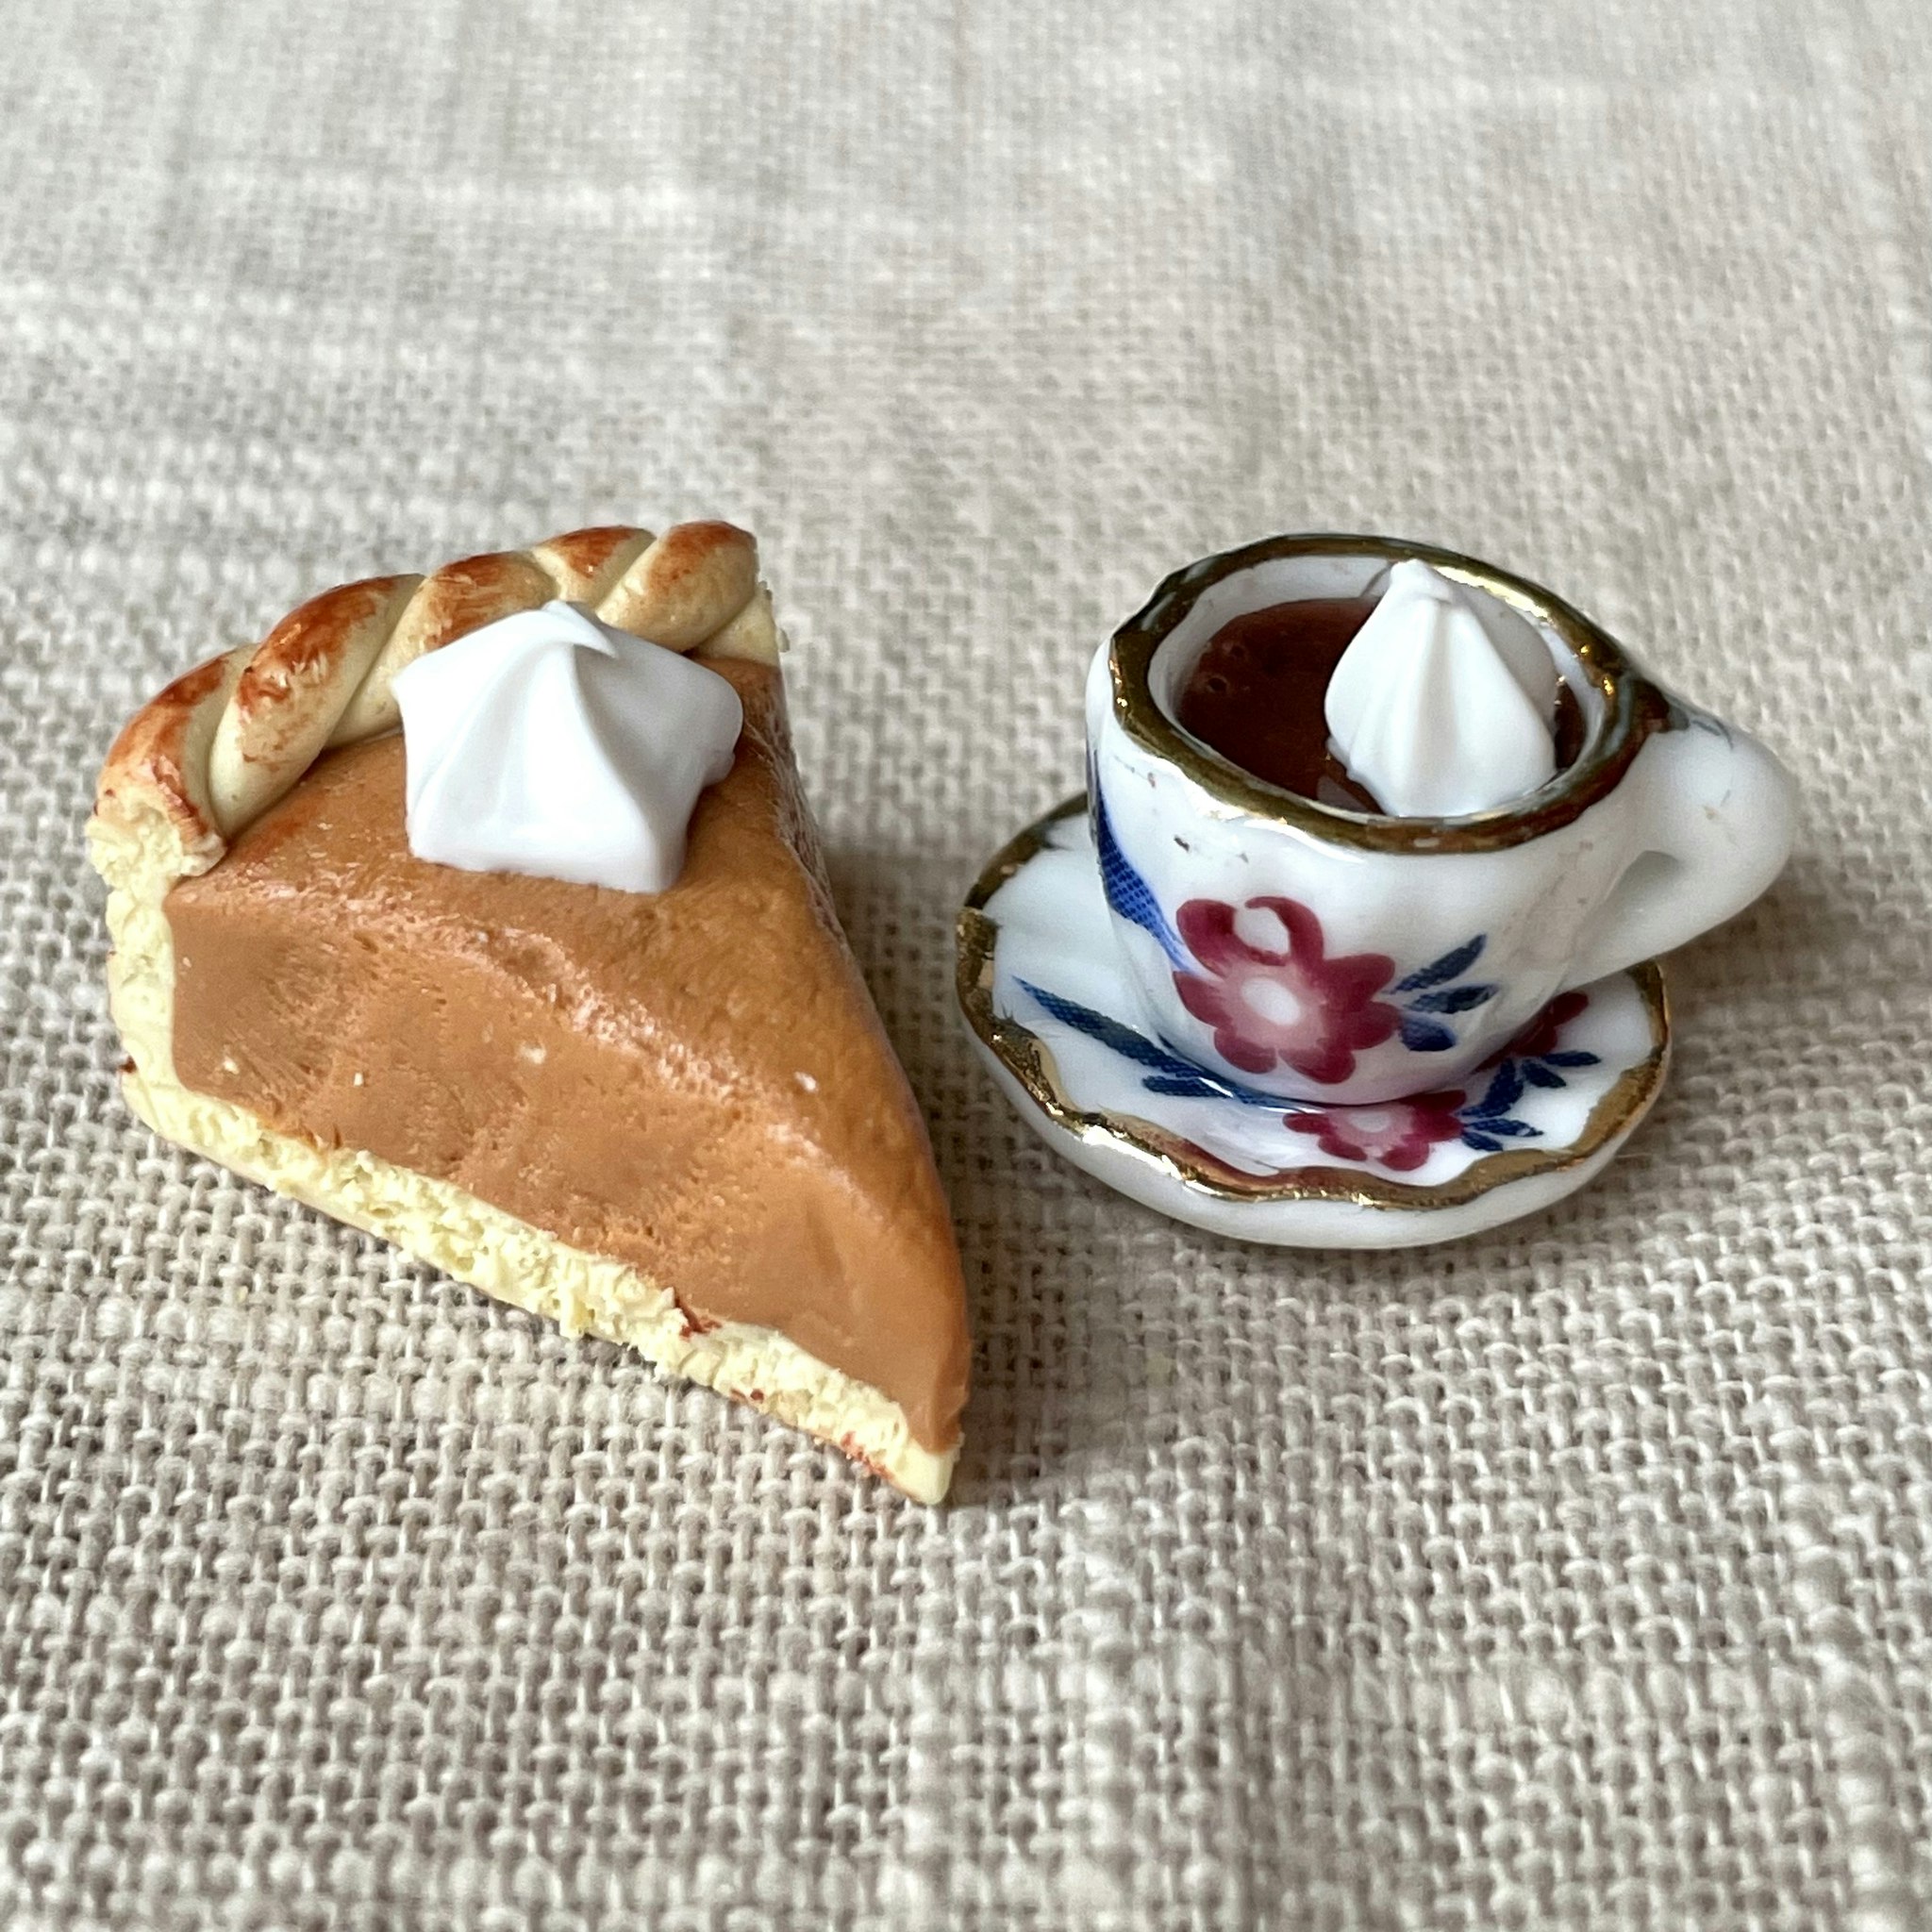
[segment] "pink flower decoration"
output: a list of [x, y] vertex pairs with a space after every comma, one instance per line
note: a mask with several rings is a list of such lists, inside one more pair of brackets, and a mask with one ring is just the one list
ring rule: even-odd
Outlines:
[[1280, 1061], [1316, 1084], [1334, 1085], [1352, 1077], [1357, 1053], [1389, 1040], [1400, 1023], [1398, 1008], [1373, 998], [1393, 976], [1393, 961], [1374, 953], [1326, 958], [1322, 924], [1309, 908], [1285, 896], [1249, 899], [1247, 908], [1274, 913], [1287, 932], [1288, 948], [1273, 953], [1238, 937], [1235, 906], [1203, 898], [1181, 905], [1176, 923], [1181, 939], [1211, 977], [1175, 972], [1175, 990], [1190, 1013], [1213, 1029], [1214, 1049], [1230, 1064], [1251, 1074], [1268, 1073]]
[[1286, 1116], [1286, 1124], [1292, 1131], [1317, 1137], [1320, 1149], [1332, 1158], [1377, 1164], [1393, 1172], [1410, 1172], [1424, 1165], [1435, 1144], [1458, 1139], [1463, 1129], [1456, 1111], [1467, 1099], [1463, 1091], [1455, 1089], [1379, 1105], [1362, 1105]]

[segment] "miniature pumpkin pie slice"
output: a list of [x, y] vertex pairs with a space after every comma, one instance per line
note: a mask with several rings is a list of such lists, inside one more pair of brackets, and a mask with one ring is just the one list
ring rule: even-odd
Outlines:
[[617, 1341], [834, 1444], [922, 1501], [942, 1495], [957, 1452], [969, 1361], [961, 1271], [923, 1123], [835, 918], [789, 742], [776, 630], [750, 537], [724, 524], [589, 530], [415, 577], [352, 583], [302, 606], [267, 637], [188, 673], [132, 719], [108, 756], [89, 831], [93, 859], [109, 885], [110, 1000], [130, 1057], [124, 1082], [133, 1110], [163, 1136], [364, 1229], [505, 1300]]

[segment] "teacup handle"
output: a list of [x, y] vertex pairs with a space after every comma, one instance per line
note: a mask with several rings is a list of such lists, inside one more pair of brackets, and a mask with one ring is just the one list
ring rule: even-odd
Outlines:
[[1790, 855], [1794, 830], [1795, 785], [1783, 764], [1755, 738], [1679, 703], [1671, 724], [1651, 737], [1624, 780], [1639, 787], [1632, 850], [1626, 869], [1587, 928], [1563, 986], [1577, 987], [1674, 949], [1732, 917], [1770, 887]]

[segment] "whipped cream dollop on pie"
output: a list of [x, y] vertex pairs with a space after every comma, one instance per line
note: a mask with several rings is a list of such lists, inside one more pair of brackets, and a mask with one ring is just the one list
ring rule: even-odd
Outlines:
[[407, 745], [407, 839], [417, 858], [471, 871], [516, 873], [636, 892], [661, 892], [675, 883], [684, 863], [689, 822], [700, 792], [728, 774], [744, 718], [739, 694], [723, 675], [667, 648], [599, 622], [571, 603], [557, 599], [491, 623], [413, 662], [393, 682]]
[[1526, 619], [1480, 589], [1456, 582], [1418, 558], [1396, 563], [1381, 598], [1335, 667], [1324, 701], [1334, 748], [1351, 776], [1372, 792], [1385, 813], [1404, 817], [1459, 817], [1494, 808], [1540, 789], [1557, 771], [1554, 716], [1560, 675], [1551, 651]]

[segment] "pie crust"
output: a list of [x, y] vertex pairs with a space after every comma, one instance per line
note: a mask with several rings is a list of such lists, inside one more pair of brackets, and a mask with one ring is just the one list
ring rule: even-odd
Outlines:
[[[704, 658], [736, 657], [775, 666], [782, 644], [752, 538], [725, 523], [693, 523], [653, 534], [623, 526], [575, 531], [523, 551], [469, 558], [425, 577], [378, 578], [343, 586], [299, 607], [258, 645], [242, 645], [179, 677], [132, 719], [108, 754], [88, 831], [91, 857], [108, 887], [110, 1006], [128, 1050], [123, 1087], [132, 1109], [160, 1136], [373, 1234], [501, 1300], [638, 1350], [669, 1372], [704, 1383], [833, 1444], [920, 1501], [938, 1502], [950, 1478], [958, 1441], [935, 1448], [914, 1439], [903, 1408], [881, 1390], [816, 1357], [771, 1326], [691, 1318], [671, 1284], [618, 1260], [577, 1248], [447, 1182], [360, 1151], [278, 1130], [235, 1101], [190, 1091], [176, 1078], [172, 1045], [175, 979], [174, 939], [164, 902], [176, 882], [209, 872], [245, 828], [285, 796], [324, 752], [397, 729], [393, 677], [419, 656], [497, 618], [561, 597], [588, 608], [603, 622]], [[959, 1291], [958, 1339], [963, 1391], [963, 1291]]]

